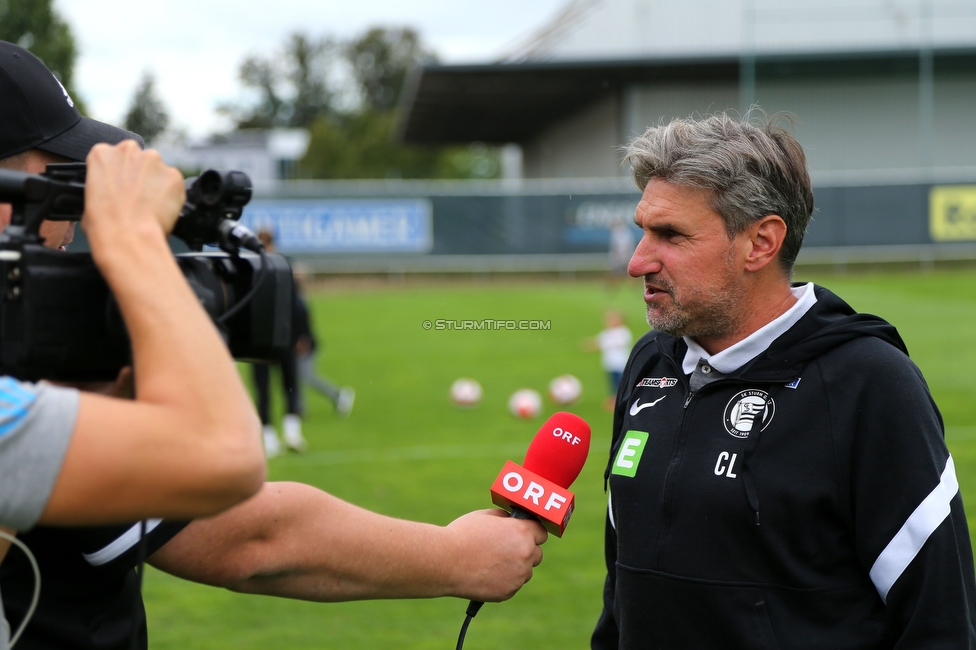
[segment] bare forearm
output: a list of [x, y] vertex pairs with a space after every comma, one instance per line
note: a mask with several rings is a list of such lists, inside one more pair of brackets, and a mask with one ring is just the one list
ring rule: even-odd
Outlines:
[[460, 589], [460, 583], [452, 573], [449, 558], [455, 556], [445, 529], [427, 524], [397, 520], [367, 512], [325, 495], [331, 504], [321, 504], [328, 514], [326, 519], [298, 525], [285, 530], [267, 545], [257, 564], [240, 574], [239, 580], [226, 586], [236, 591], [326, 602], [386, 598], [416, 598], [455, 595]]
[[212, 519], [194, 523], [151, 559], [159, 568], [186, 578], [239, 591], [318, 601], [451, 596], [501, 601], [511, 596], [531, 575], [532, 567], [541, 561], [541, 550], [535, 545], [545, 540], [545, 533], [535, 524], [474, 512], [445, 527], [396, 519], [371, 513], [303, 484], [268, 484], [256, 498]]

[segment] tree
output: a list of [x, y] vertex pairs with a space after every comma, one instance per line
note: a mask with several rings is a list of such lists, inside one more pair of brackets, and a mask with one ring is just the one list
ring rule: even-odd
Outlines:
[[409, 28], [394, 29], [372, 28], [359, 38], [352, 41], [343, 47], [343, 53], [350, 66], [354, 77], [358, 85], [362, 100], [368, 109], [384, 111], [393, 109], [399, 100], [406, 77], [412, 68], [437, 60], [435, 55], [423, 47], [417, 33]]
[[315, 178], [422, 178], [434, 176], [434, 170], [438, 168], [439, 150], [405, 146], [394, 141], [395, 115], [391, 112], [380, 112], [368, 110], [342, 116], [320, 118], [313, 126], [308, 150], [299, 168], [300, 175]]
[[257, 95], [256, 101], [249, 104], [225, 104], [217, 110], [229, 116], [238, 128], [308, 127], [319, 116], [332, 110], [333, 92], [329, 87], [335, 46], [331, 39], [324, 38], [317, 41], [296, 32], [290, 37], [280, 57], [251, 56], [240, 66], [239, 77], [243, 84]]
[[54, 9], [52, 0], [0, 0], [0, 40], [12, 42], [30, 51], [43, 61], [58, 78], [70, 95], [79, 111], [85, 113], [84, 104], [73, 86], [73, 74], [77, 51], [74, 38], [68, 25]]
[[165, 131], [169, 124], [169, 115], [164, 105], [157, 95], [155, 89], [155, 79], [151, 73], [146, 72], [136, 90], [130, 107], [126, 115], [124, 124], [125, 128], [142, 136], [148, 144], [153, 142], [158, 135]]
[[422, 44], [418, 34], [410, 28], [393, 29], [372, 28], [359, 37], [338, 46], [354, 85], [355, 99], [347, 110], [334, 110], [323, 114], [313, 123], [308, 151], [300, 166], [299, 175], [315, 178], [470, 178], [463, 164], [455, 164], [465, 159], [466, 149], [410, 146], [397, 142], [394, 135], [397, 119], [396, 107], [406, 78], [411, 69], [435, 58]]
[[280, 57], [250, 56], [241, 66], [239, 74], [243, 84], [257, 96], [251, 104], [224, 105], [220, 110], [229, 115], [238, 128], [304, 127], [309, 129], [311, 138], [307, 152], [298, 168], [298, 176], [305, 178], [486, 178], [497, 176], [497, 153], [484, 147], [434, 147], [408, 146], [396, 141], [394, 134], [398, 117], [396, 109], [407, 76], [412, 68], [436, 59], [424, 46], [417, 33], [409, 28], [391, 29], [371, 28], [359, 37], [341, 44], [327, 37], [316, 40], [301, 34], [291, 35]]
[[293, 34], [288, 47], [292, 64], [287, 76], [294, 91], [289, 122], [289, 126], [307, 128], [320, 116], [333, 110], [334, 93], [329, 87], [329, 75], [334, 57], [335, 45], [331, 39], [324, 38], [316, 42], [300, 34]]
[[258, 100], [254, 105], [247, 107], [228, 105], [223, 106], [217, 109], [228, 114], [236, 123], [237, 129], [254, 128], [273, 128], [284, 103], [279, 95], [278, 84], [278, 73], [273, 64], [268, 60], [257, 57], [250, 57], [243, 62], [238, 75], [244, 86], [258, 92]]
[[393, 111], [366, 110], [338, 117], [322, 117], [313, 124], [308, 150], [299, 167], [299, 176], [309, 178], [352, 179], [357, 178], [438, 178], [447, 179], [492, 178], [498, 174], [497, 151], [478, 143], [467, 146], [441, 147], [409, 146], [395, 141], [394, 134], [397, 117]]

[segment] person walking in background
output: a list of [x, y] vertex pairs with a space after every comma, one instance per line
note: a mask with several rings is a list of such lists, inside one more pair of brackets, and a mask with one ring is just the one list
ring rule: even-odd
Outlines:
[[[282, 420], [282, 436], [287, 447], [299, 453], [307, 449], [307, 443], [302, 433], [301, 420], [302, 408], [295, 350], [297, 345], [298, 328], [294, 326], [294, 313], [300, 310], [294, 305], [298, 301], [297, 292], [293, 292], [293, 321], [291, 347], [275, 364], [279, 367], [282, 386], [285, 398], [285, 414]], [[281, 454], [281, 441], [274, 426], [271, 422], [270, 405], [270, 384], [271, 366], [266, 363], [252, 363], [252, 375], [256, 397], [256, 405], [261, 422], [266, 457], [271, 458]], [[256, 235], [269, 253], [276, 251], [273, 235], [268, 229], [261, 229]]]
[[310, 310], [303, 291], [307, 276], [306, 270], [296, 263], [293, 267], [295, 300], [293, 314], [293, 326], [295, 334], [295, 354], [299, 384], [298, 397], [299, 412], [304, 414], [304, 386], [309, 386], [326, 396], [333, 402], [336, 414], [342, 417], [348, 416], [352, 410], [355, 399], [355, 390], [349, 386], [339, 387], [328, 379], [316, 374], [318, 345], [311, 319]]
[[601, 366], [607, 374], [608, 381], [609, 395], [604, 402], [604, 408], [612, 413], [620, 379], [630, 353], [632, 342], [632, 333], [626, 325], [622, 314], [615, 310], [608, 310], [604, 315], [605, 329], [594, 337], [586, 341], [585, 348], [589, 351], [601, 351]]
[[628, 265], [637, 243], [631, 224], [619, 219], [611, 224], [609, 236], [609, 251], [607, 283], [613, 287], [620, 281], [628, 278]]

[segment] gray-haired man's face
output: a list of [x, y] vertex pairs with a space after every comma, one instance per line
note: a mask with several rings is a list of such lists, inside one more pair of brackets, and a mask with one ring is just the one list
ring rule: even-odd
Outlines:
[[700, 190], [672, 184], [659, 179], [651, 179], [636, 210], [635, 223], [643, 229], [643, 236], [638, 244], [628, 267], [630, 276], [644, 278], [647, 321], [652, 328], [675, 335], [696, 338], [704, 346], [713, 341], [719, 342], [735, 334], [742, 320], [736, 302], [741, 295], [743, 242], [740, 237], [730, 240], [722, 217], [712, 209], [705, 194]]

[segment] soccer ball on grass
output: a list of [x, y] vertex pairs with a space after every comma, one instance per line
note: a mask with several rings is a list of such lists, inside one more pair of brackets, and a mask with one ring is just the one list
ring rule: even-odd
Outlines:
[[549, 383], [549, 396], [554, 403], [560, 405], [569, 405], [575, 403], [580, 399], [582, 392], [582, 386], [580, 380], [574, 376], [569, 374], [565, 374], [556, 377]]
[[509, 411], [515, 416], [524, 419], [531, 419], [535, 417], [540, 413], [542, 406], [542, 398], [539, 392], [528, 388], [524, 388], [513, 393], [509, 400], [508, 405]]
[[472, 407], [479, 403], [483, 395], [483, 390], [479, 382], [473, 379], [467, 378], [458, 378], [452, 385], [449, 392], [450, 398], [453, 403], [460, 407]]

